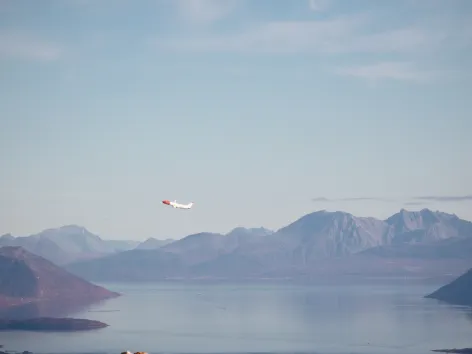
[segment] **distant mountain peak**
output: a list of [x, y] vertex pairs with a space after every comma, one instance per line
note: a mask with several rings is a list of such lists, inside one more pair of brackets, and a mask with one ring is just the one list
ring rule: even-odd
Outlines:
[[148, 238], [144, 241], [142, 242], [148, 242], [156, 241], [160, 240], [154, 237], [150, 237]]
[[246, 231], [248, 229], [242, 226], [239, 226], [234, 228], [229, 232], [226, 234], [228, 234], [236, 232]]
[[76, 224], [67, 224], [69, 225], [64, 225], [60, 227], [59, 228], [59, 229], [64, 230], [80, 230], [78, 231], [88, 230], [84, 227]]
[[239, 226], [234, 228], [231, 231], [226, 234], [226, 236], [238, 234], [252, 234], [256, 236], [261, 235], [268, 235], [273, 233], [274, 231], [271, 230], [261, 226], [261, 227], [248, 228], [246, 227]]
[[92, 233], [86, 228], [82, 226], [73, 224], [67, 224], [69, 225], [65, 225], [53, 228], [49, 228], [45, 229], [36, 235], [55, 234], [59, 234], [78, 235], [85, 234], [98, 237], [98, 236]]
[[434, 211], [428, 208], [424, 208], [420, 210], [410, 210], [403, 208], [401, 208], [399, 212], [390, 216], [392, 217], [396, 215], [446, 215], [455, 216], [455, 214], [451, 214], [442, 212], [438, 210]]
[[183, 239], [188, 238], [188, 239], [193, 238], [208, 237], [206, 238], [217, 237], [223, 236], [221, 234], [214, 232], [206, 232], [202, 231], [204, 232], [200, 232], [192, 234], [191, 234], [183, 238]]
[[176, 240], [168, 238], [166, 239], [158, 239], [154, 237], [149, 237], [149, 238], [139, 244], [134, 248], [138, 250], [149, 249], [157, 249], [171, 243], [175, 241]]
[[57, 230], [63, 232], [78, 234], [92, 234], [88, 229], [82, 226], [77, 225], [73, 224], [69, 224], [71, 225], [65, 225], [58, 228]]
[[433, 225], [441, 222], [441, 218], [445, 218], [450, 219], [451, 215], [443, 213], [435, 212], [427, 208], [424, 208], [419, 211], [409, 211], [402, 208], [399, 212], [391, 216], [387, 219], [385, 221], [394, 228], [396, 232], [407, 232], [422, 229], [427, 229]]
[[300, 218], [295, 221], [296, 222], [317, 218], [324, 218], [322, 219], [330, 218], [331, 220], [347, 218], [353, 218], [355, 217], [351, 214], [347, 212], [341, 211], [336, 211], [318, 210], [320, 211], [315, 211], [304, 215]]
[[314, 215], [324, 215], [341, 216], [353, 216], [351, 213], [344, 211], [337, 210], [333, 211], [329, 211], [325, 209], [321, 210], [320, 210], [305, 214], [307, 215], [305, 216]]

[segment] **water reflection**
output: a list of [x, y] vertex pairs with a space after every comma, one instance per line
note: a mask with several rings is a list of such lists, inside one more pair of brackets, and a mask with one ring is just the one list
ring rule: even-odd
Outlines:
[[[220, 284], [212, 286], [168, 283], [164, 284], [106, 284], [107, 288], [120, 292], [123, 296], [91, 306], [72, 316], [105, 322], [111, 326], [98, 331], [66, 333], [10, 332], [0, 333], [0, 342], [11, 348], [31, 351], [37, 353], [92, 352], [103, 351], [115, 353], [128, 349], [145, 349], [148, 353], [181, 352], [193, 353], [216, 352], [311, 352], [326, 353], [425, 354], [436, 348], [461, 347], [470, 346], [472, 311], [452, 306], [423, 297], [439, 286], [432, 284], [349, 285], [338, 284], [301, 286], [261, 284], [243, 285]], [[78, 306], [42, 304], [35, 307], [36, 315], [62, 312], [81, 311]]]
[[91, 301], [85, 301], [77, 302], [77, 300], [69, 300], [60, 300], [40, 301], [17, 306], [12, 307], [0, 310], [0, 318], [11, 319], [24, 319], [42, 317], [70, 317], [77, 313], [81, 313], [91, 306], [95, 305], [99, 305], [105, 302], [106, 300], [90, 302]]

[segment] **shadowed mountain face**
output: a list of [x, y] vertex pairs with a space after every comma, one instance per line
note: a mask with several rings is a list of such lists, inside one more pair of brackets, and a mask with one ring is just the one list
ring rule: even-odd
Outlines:
[[87, 279], [95, 281], [148, 281], [158, 279], [164, 279], [170, 277], [179, 277], [186, 274], [187, 269], [184, 263], [178, 255], [157, 250], [132, 250], [98, 259], [78, 262], [67, 266], [67, 268], [70, 272], [80, 275], [78, 276], [88, 275]]
[[417, 243], [400, 243], [392, 245], [376, 247], [362, 252], [361, 254], [388, 258], [405, 258], [428, 259], [472, 259], [472, 237], [454, 237], [438, 241], [437, 242]]
[[[320, 273], [322, 269], [331, 274], [333, 269], [341, 273], [354, 273], [372, 269], [379, 265], [374, 274], [388, 273], [425, 272], [432, 269], [436, 272], [455, 272], [472, 266], [472, 259], [467, 251], [472, 245], [472, 224], [453, 215], [424, 209], [418, 212], [401, 211], [386, 220], [364, 217], [356, 217], [348, 213], [320, 211], [306, 215], [289, 225], [274, 232], [261, 228], [255, 229], [236, 228], [226, 235], [205, 232], [191, 235], [145, 253], [133, 250], [100, 259], [71, 264], [69, 270], [88, 279], [103, 280], [146, 279], [151, 280], [169, 277], [216, 277], [231, 278], [290, 277], [306, 274]], [[404, 265], [396, 267], [391, 264]]]
[[472, 306], [472, 268], [464, 274], [459, 277], [450, 283], [440, 288], [436, 291], [430, 294], [425, 297], [435, 299], [449, 303], [457, 305], [468, 306]]
[[272, 234], [268, 229], [260, 228], [248, 229], [240, 227], [234, 229], [226, 235], [206, 232], [190, 235], [180, 240], [174, 242], [161, 248], [162, 251], [178, 255], [188, 266], [210, 261], [216, 259], [220, 256], [227, 255], [237, 251], [237, 250], [249, 248], [254, 245], [261, 244], [267, 235]]
[[90, 283], [62, 269], [45, 259], [29, 252], [20, 247], [2, 247], [0, 250], [0, 309], [10, 308], [14, 306], [30, 305], [38, 302], [43, 303], [51, 302], [56, 304], [65, 303], [72, 305], [94, 302], [118, 296], [118, 294], [96, 285]]
[[[332, 212], [320, 211], [305, 216], [291, 224], [279, 230], [275, 235], [284, 250], [290, 252], [290, 262], [294, 264], [309, 264], [316, 260], [321, 258], [338, 257], [356, 253], [369, 248], [384, 244], [389, 242], [391, 238], [389, 227], [382, 221], [372, 218], [360, 218], [344, 212]], [[270, 242], [267, 239], [265, 243]]]
[[63, 265], [75, 261], [83, 259], [91, 259], [127, 250], [135, 247], [140, 243], [133, 241], [103, 240], [98, 236], [79, 226], [73, 225], [69, 225], [54, 229], [48, 229], [34, 235], [22, 237], [14, 237], [9, 234], [0, 237], [0, 247], [5, 246], [19, 246], [35, 254], [43, 257], [59, 265]]
[[[237, 228], [225, 235], [210, 233], [201, 233], [188, 236], [182, 239], [168, 244], [157, 249], [136, 249], [94, 260], [78, 262], [68, 265], [67, 269], [73, 273], [95, 281], [122, 280], [131, 281], [163, 279], [171, 277], [175, 278], [191, 276], [198, 274], [207, 275], [205, 269], [214, 269], [212, 261], [218, 261], [219, 257], [225, 266], [222, 271], [225, 272], [229, 264], [233, 264], [237, 269], [248, 269], [249, 259], [230, 255], [238, 248], [258, 243], [263, 238], [270, 237], [271, 231], [262, 228], [254, 229]], [[241, 268], [241, 262], [246, 263]], [[230, 258], [225, 259], [226, 255]]]

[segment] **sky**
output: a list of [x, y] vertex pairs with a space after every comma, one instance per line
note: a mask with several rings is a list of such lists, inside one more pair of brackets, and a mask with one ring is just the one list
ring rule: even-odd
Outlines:
[[[401, 210], [430, 209], [452, 213], [472, 221], [472, 0], [329, 1], [268, 0], [151, 0], [134, 1], [114, 0], [0, 0], [0, 232], [20, 237], [63, 225], [78, 224], [106, 239], [180, 238], [201, 231], [225, 233], [238, 226], [277, 229], [314, 210], [341, 210], [360, 216], [385, 218]], [[190, 211], [173, 209], [160, 203], [165, 199], [196, 203]]]

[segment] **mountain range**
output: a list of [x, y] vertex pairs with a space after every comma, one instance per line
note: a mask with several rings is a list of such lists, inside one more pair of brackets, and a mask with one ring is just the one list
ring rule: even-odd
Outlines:
[[92, 259], [133, 249], [136, 247], [152, 248], [156, 248], [173, 240], [160, 241], [152, 238], [143, 242], [128, 240], [105, 240], [87, 230], [86, 228], [75, 225], [67, 225], [57, 228], [46, 229], [36, 234], [27, 236], [15, 237], [10, 234], [0, 236], [0, 247], [7, 246], [16, 246], [21, 247], [54, 263], [61, 266], [79, 260]]
[[399, 212], [384, 220], [371, 217], [357, 217], [349, 213], [339, 211], [333, 212], [322, 210], [305, 215], [294, 222], [275, 231], [264, 228], [251, 228], [237, 227], [226, 234], [203, 232], [190, 235], [179, 240], [150, 238], [144, 241], [104, 240], [81, 226], [71, 225], [45, 230], [37, 234], [24, 237], [14, 237], [8, 234], [0, 237], [0, 246], [19, 246], [32, 253], [40, 256], [88, 280], [149, 280], [188, 277], [193, 278], [212, 277], [232, 278], [291, 277], [305, 275], [336, 273], [351, 273], [374, 274], [424, 272], [435, 274], [440, 271], [452, 273], [462, 272], [472, 266], [472, 223], [452, 214], [426, 209], [411, 212], [401, 208]]
[[353, 273], [374, 275], [389, 274], [423, 274], [429, 275], [461, 273], [472, 266], [472, 223], [459, 218], [455, 215], [427, 209], [413, 211], [401, 210], [385, 220], [368, 217], [358, 217], [346, 212], [329, 212], [324, 210], [311, 213], [276, 231], [271, 231], [264, 228], [248, 229], [239, 227], [226, 234], [206, 232], [196, 233], [175, 241], [164, 244], [160, 243], [158, 248], [148, 249], [137, 247], [90, 260], [82, 260], [65, 265], [69, 271], [86, 279], [97, 281], [152, 280], [167, 278], [230, 278], [234, 279], [295, 277], [328, 274], [340, 274]]

